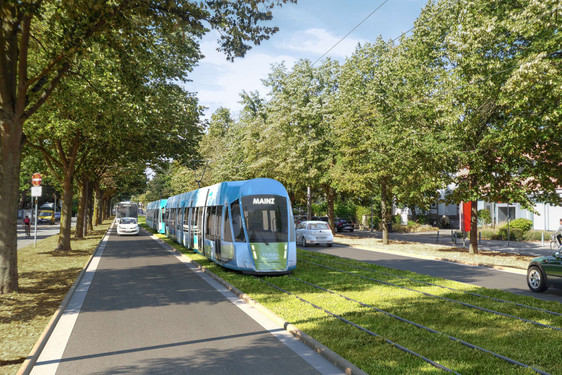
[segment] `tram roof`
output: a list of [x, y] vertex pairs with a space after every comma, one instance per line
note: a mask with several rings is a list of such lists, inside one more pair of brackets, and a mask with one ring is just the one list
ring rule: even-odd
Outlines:
[[273, 194], [287, 197], [287, 191], [282, 184], [276, 180], [265, 178], [259, 178], [250, 180], [224, 182], [192, 191], [180, 194], [169, 198], [166, 207], [170, 208], [189, 207], [209, 205], [210, 206], [221, 205], [233, 202], [241, 197], [251, 195]]
[[149, 209], [162, 208], [166, 206], [168, 199], [162, 199], [154, 201], [153, 201], [147, 204], [147, 209]]

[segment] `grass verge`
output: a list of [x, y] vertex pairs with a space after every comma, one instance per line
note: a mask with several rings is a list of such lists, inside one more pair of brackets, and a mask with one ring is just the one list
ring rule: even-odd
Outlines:
[[[279, 291], [257, 278], [226, 270], [199, 254], [186, 249], [159, 234], [161, 239], [245, 293], [269, 309], [367, 372], [373, 374], [438, 373], [442, 371], [384, 341], [384, 337], [455, 371], [465, 374], [519, 374], [536, 373], [532, 369], [520, 367], [504, 361], [493, 355], [461, 344], [461, 340], [549, 373], [562, 373], [562, 363], [558, 359], [562, 346], [562, 331], [539, 326], [512, 317], [517, 317], [560, 328], [562, 324], [562, 317], [512, 304], [466, 294], [470, 292], [561, 313], [562, 304], [432, 277], [315, 253], [320, 259], [309, 259], [310, 252], [298, 250], [299, 264], [293, 275], [262, 278], [381, 336], [371, 336], [295, 298]], [[431, 332], [359, 304], [303, 283], [295, 278], [307, 281], [439, 332]], [[467, 305], [471, 305], [513, 316], [500, 315], [472, 308]], [[423, 284], [403, 277], [437, 284], [454, 290]], [[311, 261], [340, 269], [348, 274], [309, 263]], [[357, 269], [357, 264], [369, 270]], [[343, 263], [333, 264], [333, 259]]]
[[58, 235], [53, 236], [37, 242], [37, 248], [31, 245], [18, 250], [19, 293], [13, 293], [0, 295], [0, 330], [2, 338], [0, 342], [0, 374], [15, 374], [33, 347], [61, 302], [105, 234], [112, 221], [108, 219], [82, 240], [71, 240], [72, 251], [68, 254], [52, 251], [57, 247]]

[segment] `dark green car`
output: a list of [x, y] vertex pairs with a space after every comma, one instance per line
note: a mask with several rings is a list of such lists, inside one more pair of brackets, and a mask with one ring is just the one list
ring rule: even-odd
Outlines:
[[562, 248], [556, 251], [550, 256], [539, 257], [532, 260], [528, 266], [527, 275], [527, 283], [531, 291], [536, 292], [542, 292], [546, 290], [550, 287], [557, 287], [562, 288]]

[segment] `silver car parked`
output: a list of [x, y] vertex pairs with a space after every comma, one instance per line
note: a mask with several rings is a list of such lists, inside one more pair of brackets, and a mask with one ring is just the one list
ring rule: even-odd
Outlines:
[[318, 244], [318, 245], [322, 244], [330, 248], [333, 244], [333, 234], [327, 223], [323, 221], [303, 221], [298, 224], [296, 228], [296, 238], [297, 244], [299, 244], [303, 247], [310, 245]]

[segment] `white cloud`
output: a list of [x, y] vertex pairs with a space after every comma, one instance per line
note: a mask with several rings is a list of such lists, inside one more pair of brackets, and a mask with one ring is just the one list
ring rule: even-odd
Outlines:
[[[212, 32], [204, 37], [201, 43], [201, 50], [205, 57], [190, 77], [194, 81], [187, 86], [188, 91], [196, 92], [201, 105], [208, 107], [206, 114], [207, 119], [219, 107], [229, 108], [235, 116], [242, 109], [239, 103], [241, 91], [257, 91], [264, 97], [268, 90], [261, 84], [271, 71], [272, 64], [278, 64], [284, 61], [287, 67], [291, 68], [299, 58], [307, 58], [313, 61], [327, 51], [338, 42], [341, 36], [337, 37], [324, 29], [318, 28], [311, 28], [303, 31], [293, 31], [281, 40], [266, 42], [262, 45], [256, 46], [243, 58], [239, 58], [232, 62], [227, 61], [224, 54], [216, 50], [218, 36], [217, 32]], [[337, 59], [341, 59], [352, 54], [358, 43], [364, 41], [348, 37], [335, 47], [327, 56]]]
[[[333, 47], [343, 37], [332, 35], [328, 30], [317, 28], [311, 28], [306, 30], [292, 33], [290, 40], [281, 44], [282, 48], [295, 51], [304, 52], [308, 54], [307, 58], [314, 59], [313, 55], [321, 56]], [[342, 58], [351, 55], [355, 49], [358, 43], [364, 43], [365, 41], [352, 38], [348, 36], [329, 52], [327, 56], [337, 58]]]
[[287, 66], [292, 66], [297, 59], [288, 55], [276, 55], [252, 52], [242, 59], [238, 59], [233, 62], [226, 61], [224, 54], [215, 51], [216, 43], [210, 41], [202, 43], [202, 50], [206, 57], [200, 63], [193, 75], [193, 84], [188, 85], [188, 90], [197, 92], [200, 103], [209, 108], [206, 114], [207, 118], [218, 108], [222, 106], [230, 109], [235, 113], [242, 109], [239, 103], [241, 91], [258, 91], [262, 97], [267, 91], [262, 82], [271, 71], [272, 64], [286, 62]]

